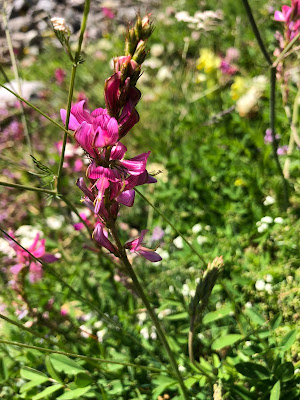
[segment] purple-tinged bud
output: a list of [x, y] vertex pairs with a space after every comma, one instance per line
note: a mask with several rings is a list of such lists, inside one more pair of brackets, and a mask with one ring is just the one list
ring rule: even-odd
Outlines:
[[103, 230], [102, 224], [98, 223], [95, 228], [92, 236], [93, 238], [99, 245], [104, 247], [112, 253], [116, 255], [116, 249], [112, 243], [111, 243], [107, 237], [107, 233]]
[[151, 14], [149, 14], [143, 18], [142, 21], [142, 35], [139, 37], [144, 40], [145, 40], [149, 38], [153, 32], [152, 22], [151, 24], [150, 19]]
[[89, 190], [83, 178], [79, 178], [76, 183], [76, 184], [79, 188], [85, 194], [86, 198], [87, 196], [93, 203], [95, 199], [95, 196], [90, 189]]
[[105, 93], [105, 100], [106, 106], [108, 110], [109, 115], [117, 118], [119, 113], [120, 108], [119, 101], [120, 94], [121, 76], [121, 72], [117, 72], [105, 81], [104, 91]]

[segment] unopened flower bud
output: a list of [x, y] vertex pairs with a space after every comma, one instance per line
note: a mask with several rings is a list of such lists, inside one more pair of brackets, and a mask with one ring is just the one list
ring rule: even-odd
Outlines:
[[131, 55], [133, 55], [136, 48], [138, 42], [138, 38], [136, 37], [135, 30], [136, 29], [132, 28], [128, 31], [125, 44], [125, 54], [126, 56]]
[[135, 32], [136, 38], [140, 38], [142, 35], [143, 28], [142, 24], [142, 20], [140, 16], [141, 15], [137, 15], [137, 18], [136, 23], [134, 28]]
[[133, 60], [134, 60], [139, 64], [141, 65], [144, 61], [147, 55], [145, 50], [146, 46], [146, 45], [145, 41], [141, 40], [140, 40], [136, 48], [135, 52], [133, 56]]
[[151, 35], [153, 31], [153, 29], [152, 25], [150, 21], [150, 15], [152, 14], [149, 14], [143, 18], [142, 21], [142, 33], [140, 37], [143, 41], [144, 40], [148, 39]]
[[65, 19], [63, 18], [57, 17], [53, 17], [51, 20], [53, 26], [53, 30], [58, 31], [68, 36], [69, 37], [71, 33], [70, 28], [66, 23]]

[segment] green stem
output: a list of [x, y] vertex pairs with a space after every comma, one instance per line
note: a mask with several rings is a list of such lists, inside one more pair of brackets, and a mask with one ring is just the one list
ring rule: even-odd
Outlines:
[[273, 63], [264, 44], [249, 5], [248, 0], [242, 0], [250, 23], [255, 36], [262, 53], [270, 68], [270, 127], [272, 134], [272, 139], [273, 157], [274, 157], [278, 172], [281, 178], [282, 182], [284, 201], [283, 205], [285, 210], [289, 207], [289, 188], [288, 183], [283, 174], [282, 168], [278, 157], [277, 150], [277, 141], [275, 137], [275, 122], [276, 118], [275, 114], [276, 92], [276, 67]]
[[206, 266], [207, 264], [203, 257], [185, 237], [172, 223], [157, 207], [153, 204], [136, 188], [134, 188], [135, 192], [145, 201], [164, 219], [167, 223], [167, 224], [171, 226], [174, 230], [184, 241], [198, 257]]
[[300, 36], [300, 31], [288, 44], [276, 59], [273, 63], [273, 66], [275, 69], [282, 60], [285, 57], [286, 53], [290, 50], [294, 43], [298, 40]]
[[31, 187], [23, 185], [11, 183], [0, 181], [0, 186], [10, 187], [13, 188], [25, 190], [31, 191], [40, 192], [46, 193], [52, 195], [57, 195], [56, 191], [42, 188]]
[[[19, 75], [18, 70], [16, 58], [14, 52], [10, 33], [7, 20], [6, 15], [7, 2], [5, 0], [4, 5], [4, 9], [2, 17], [3, 17], [4, 26], [8, 48], [12, 65], [13, 70], [16, 82], [17, 82], [19, 96], [20, 95], [22, 94], [21, 84]], [[25, 135], [27, 145], [28, 149], [29, 155], [33, 154], [33, 150], [31, 140], [28, 129], [25, 113], [24, 107], [21, 101], [20, 104], [22, 113], [22, 117], [21, 117]], [[2, 66], [1, 69], [2, 71]]]
[[252, 11], [248, 2], [248, 0], [242, 0], [248, 17], [250, 23], [254, 34], [255, 36], [261, 51], [269, 66], [272, 66], [272, 61], [264, 44], [259, 31], [252, 13]]
[[44, 336], [38, 332], [36, 332], [30, 328], [25, 327], [25, 326], [18, 322], [13, 320], [2, 314], [0, 314], [0, 319], [2, 319], [10, 324], [15, 326], [22, 330], [26, 331], [32, 335], [40, 339], [42, 339], [51, 344], [55, 345], [60, 346], [57, 342], [54, 342], [50, 339]]
[[[90, 0], [85, 0], [85, 5], [82, 20], [79, 39], [78, 41], [78, 45], [73, 66], [72, 67], [71, 78], [68, 97], [67, 106], [67, 112], [65, 124], [65, 129], [68, 129], [71, 111], [72, 100], [73, 96], [75, 80], [76, 73], [78, 65], [80, 61], [80, 56], [83, 39], [90, 7]], [[58, 169], [57, 187], [57, 191], [61, 193], [61, 183], [63, 167], [65, 151], [66, 144], [67, 138], [67, 133], [65, 132], [64, 134], [60, 161]]]
[[31, 103], [26, 100], [15, 92], [4, 85], [0, 83], [0, 87], [1, 87], [8, 91], [12, 94], [17, 98], [43, 116], [59, 128], [68, 134], [73, 137], [73, 135], [63, 126], [58, 123], [42, 111], [36, 107]]
[[170, 361], [173, 371], [177, 378], [184, 397], [186, 399], [190, 399], [182, 377], [178, 369], [177, 363], [167, 340], [165, 332], [164, 332], [159, 320], [152, 307], [145, 293], [143, 288], [138, 279], [138, 278], [127, 257], [126, 251], [123, 246], [119, 238], [117, 230], [114, 222], [110, 222], [110, 228], [111, 232], [117, 246], [119, 254], [119, 257], [123, 263], [137, 291], [146, 308], [157, 331], [159, 337], [165, 349]]
[[284, 201], [283, 205], [285, 210], [289, 207], [289, 188], [288, 183], [284, 176], [277, 152], [278, 144], [277, 146], [277, 141], [275, 133], [275, 115], [276, 93], [276, 69], [272, 67], [270, 71], [270, 127], [272, 134], [272, 139], [273, 137], [272, 144], [273, 155], [279, 173], [281, 177], [283, 189]]
[[9, 345], [36, 350], [43, 352], [50, 353], [65, 355], [65, 356], [77, 358], [89, 361], [94, 361], [104, 363], [120, 365], [137, 368], [144, 369], [150, 371], [157, 372], [161, 372], [161, 369], [130, 363], [118, 361], [115, 361], [104, 359], [94, 357], [90, 357], [73, 353], [66, 352], [54, 350], [37, 346], [29, 345], [22, 343], [0, 339], [0, 343], [4, 344]]

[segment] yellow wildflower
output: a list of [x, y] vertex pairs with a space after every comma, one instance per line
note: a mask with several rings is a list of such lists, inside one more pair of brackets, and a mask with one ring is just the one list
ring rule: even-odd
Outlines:
[[210, 49], [205, 48], [200, 50], [200, 57], [197, 61], [197, 69], [200, 70], [205, 70], [203, 71], [207, 74], [215, 73], [214, 72], [219, 69], [221, 62], [221, 61], [220, 57], [216, 56]]

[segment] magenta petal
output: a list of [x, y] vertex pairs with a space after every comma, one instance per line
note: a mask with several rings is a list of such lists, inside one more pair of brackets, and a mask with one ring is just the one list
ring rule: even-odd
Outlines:
[[43, 272], [41, 264], [32, 262], [30, 265], [29, 270], [29, 279], [30, 283], [34, 283], [42, 279]]
[[38, 243], [40, 236], [40, 235], [41, 234], [37, 233], [33, 242], [28, 248], [27, 250], [30, 252], [33, 252], [35, 249]]
[[100, 166], [96, 166], [96, 165], [95, 161], [88, 167], [87, 171], [87, 175], [90, 179], [94, 179], [105, 178], [113, 182], [119, 181], [120, 177], [120, 173], [118, 170], [114, 169], [107, 168]]
[[129, 207], [133, 206], [134, 202], [135, 195], [135, 191], [133, 190], [128, 190], [123, 192], [116, 198], [117, 202], [118, 202], [128, 207]]
[[103, 114], [107, 114], [107, 110], [102, 108], [98, 108], [94, 110], [91, 114], [91, 116], [95, 117], [94, 118], [98, 117], [98, 116]]
[[124, 156], [127, 150], [127, 148], [125, 145], [120, 142], [118, 142], [112, 149], [110, 157], [110, 160], [119, 160], [123, 159]]
[[94, 118], [92, 117], [91, 116], [88, 111], [84, 110], [85, 99], [73, 105], [71, 109], [71, 112], [79, 123], [81, 124], [83, 122], [92, 123]]
[[95, 199], [95, 209], [94, 211], [96, 215], [99, 212], [102, 202], [105, 191], [109, 186], [109, 180], [104, 177], [101, 178], [97, 180], [96, 186], [98, 190], [98, 194], [96, 198]]
[[115, 249], [113, 245], [107, 238], [104, 233], [103, 228], [101, 225], [102, 224], [97, 224], [94, 230], [93, 235], [94, 240], [100, 245], [104, 247], [112, 253], [114, 254], [115, 253]]
[[150, 151], [149, 152], [141, 154], [131, 159], [121, 161], [121, 163], [128, 171], [131, 175], [139, 175], [145, 171], [148, 157], [149, 157]]
[[[80, 125], [80, 124], [77, 120], [74, 115], [70, 114], [69, 124], [68, 129], [75, 131]], [[61, 118], [63, 122], [64, 126], [66, 123], [66, 119], [67, 111], [65, 109], [61, 109], [60, 112]]]
[[153, 250], [142, 247], [136, 252], [148, 260], [152, 262], [157, 262], [162, 260], [161, 256]]
[[92, 146], [94, 135], [92, 127], [92, 125], [85, 122], [84, 121], [76, 131], [74, 136], [79, 145], [92, 157], [96, 159], [97, 155], [95, 151]]
[[116, 119], [112, 117], [107, 125], [107, 131], [109, 138], [109, 145], [112, 145], [116, 143], [118, 139], [118, 123]]
[[39, 258], [45, 254], [45, 239], [43, 239], [40, 241], [40, 245], [37, 247], [38, 248], [31, 253], [37, 258]]
[[277, 10], [277, 12], [276, 10], [274, 14], [274, 18], [277, 22], [278, 21], [284, 22], [285, 21], [285, 17], [284, 17], [283, 13]]
[[59, 258], [54, 255], [47, 253], [45, 254], [41, 257], [41, 260], [46, 263], [51, 263], [56, 262]]
[[121, 73], [119, 72], [114, 74], [109, 78], [105, 81], [105, 100], [107, 108], [110, 114], [111, 115], [115, 116], [118, 114], [119, 108], [119, 102], [120, 90], [119, 92], [121, 81], [121, 77], [120, 79]]
[[10, 268], [10, 272], [15, 275], [18, 275], [20, 271], [24, 268], [24, 265], [20, 263], [16, 264]]

